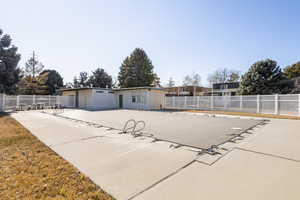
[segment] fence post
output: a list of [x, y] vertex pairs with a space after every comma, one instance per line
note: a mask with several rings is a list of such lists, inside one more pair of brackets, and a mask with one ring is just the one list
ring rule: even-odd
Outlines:
[[4, 93], [2, 96], [2, 111], [5, 111], [5, 107], [6, 103], [5, 100], [6, 102], [6, 97]]
[[33, 104], [37, 103], [36, 102], [36, 97], [37, 96], [33, 95]]
[[257, 95], [257, 113], [260, 113], [260, 95]]
[[51, 99], [49, 94], [48, 96], [48, 101], [50, 107], [51, 105]]
[[184, 96], [184, 106], [185, 110], [187, 106], [187, 98], [188, 97]]
[[214, 108], [214, 100], [213, 93], [210, 100], [211, 100], [211, 104], [210, 102], [211, 106], [211, 110], [215, 109]]
[[18, 94], [17, 97], [16, 107], [19, 108], [20, 100], [20, 96]]
[[244, 96], [240, 95], [240, 111], [242, 111], [243, 107], [243, 97]]
[[279, 101], [278, 103], [279, 99], [279, 95], [277, 94], [275, 94], [275, 115], [278, 115], [279, 114], [278, 109], [278, 107], [279, 103], [278, 105]]
[[172, 107], [175, 108], [175, 96], [173, 96], [172, 99]]
[[200, 99], [200, 98], [201, 97], [197, 96], [196, 103], [197, 108], [199, 109], [200, 105], [199, 106], [200, 101], [199, 103]]
[[298, 94], [298, 114], [300, 117], [300, 94]]

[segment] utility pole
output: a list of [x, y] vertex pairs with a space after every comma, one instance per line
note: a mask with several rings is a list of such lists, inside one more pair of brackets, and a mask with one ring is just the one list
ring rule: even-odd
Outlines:
[[33, 50], [33, 58], [32, 56], [33, 60], [33, 63], [32, 68], [33, 66], [32, 70], [33, 76], [33, 80], [35, 77], [35, 53]]

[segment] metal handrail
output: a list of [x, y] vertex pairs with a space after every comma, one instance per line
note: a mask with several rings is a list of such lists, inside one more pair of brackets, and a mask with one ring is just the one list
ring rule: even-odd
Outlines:
[[[136, 136], [141, 134], [135, 134], [142, 131], [143, 129], [144, 131], [145, 126], [145, 122], [141, 120], [139, 121], [137, 121], [133, 119], [128, 119], [130, 120], [127, 120], [124, 126], [122, 133], [129, 133], [130, 131], [131, 135]], [[131, 121], [133, 124], [133, 126], [128, 127], [128, 125]], [[142, 125], [139, 129], [136, 130], [136, 129], [139, 124], [143, 124]]]
[[[131, 119], [127, 120], [123, 128], [123, 132], [121, 133], [127, 133], [128, 131], [128, 130], [132, 129], [132, 133], [135, 129], [136, 125], [136, 121], [134, 119]], [[128, 128], [129, 127], [127, 127], [130, 122], [133, 122], [133, 126]]]
[[[146, 125], [144, 121], [140, 120], [141, 121], [136, 121], [135, 128], [132, 132], [132, 135], [137, 136], [135, 135], [139, 135], [142, 133], [138, 134], [135, 134], [142, 131], [142, 129], [143, 131]], [[138, 130], [135, 130], [138, 125], [138, 124], [142, 124], [142, 128], [141, 126]]]

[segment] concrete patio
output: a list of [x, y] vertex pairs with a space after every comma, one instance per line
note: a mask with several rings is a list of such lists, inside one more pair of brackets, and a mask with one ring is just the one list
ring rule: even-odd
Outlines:
[[117, 199], [123, 200], [132, 199], [146, 200], [207, 199], [213, 200], [226, 199], [247, 199], [298, 200], [300, 196], [299, 190], [300, 184], [300, 121], [294, 120], [287, 120], [271, 119], [267, 125], [254, 129], [247, 137], [235, 143], [228, 143], [223, 145], [226, 150], [220, 150], [221, 154], [215, 156], [204, 154], [200, 155], [193, 149], [185, 147], [177, 148], [170, 147], [171, 143], [165, 142], [153, 142], [152, 138], [142, 137], [134, 138], [130, 135], [118, 134], [118, 130], [108, 130], [104, 128], [97, 128], [39, 112], [19, 112], [11, 115], [43, 142], [93, 180], [98, 185]]

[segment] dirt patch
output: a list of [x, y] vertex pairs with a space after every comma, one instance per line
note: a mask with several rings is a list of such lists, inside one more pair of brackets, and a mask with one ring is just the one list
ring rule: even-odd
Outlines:
[[300, 120], [300, 117], [294, 116], [275, 115], [269, 114], [263, 114], [249, 113], [239, 112], [221, 111], [210, 111], [192, 110], [186, 110], [184, 111], [199, 113], [215, 114], [230, 115], [248, 116], [253, 117], [269, 118], [284, 119], [289, 119]]
[[88, 178], [42, 143], [20, 124], [8, 115], [0, 114], [0, 195], [1, 199], [24, 199], [28, 200], [41, 199], [51, 199], [55, 200], [66, 199], [95, 200], [107, 200], [114, 199], [97, 186]]

